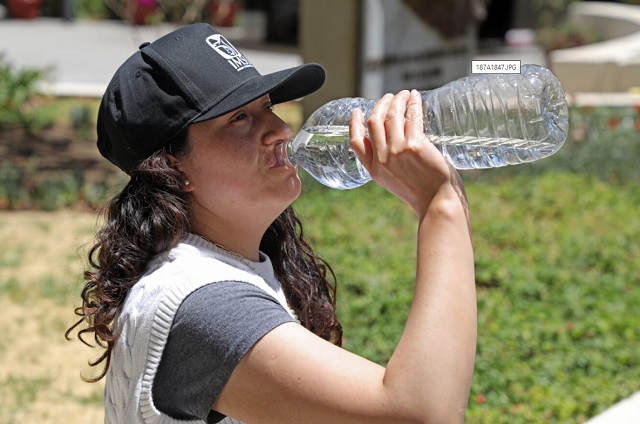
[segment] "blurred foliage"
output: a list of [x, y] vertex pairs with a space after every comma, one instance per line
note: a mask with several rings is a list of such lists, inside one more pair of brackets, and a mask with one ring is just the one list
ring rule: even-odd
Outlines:
[[535, 15], [535, 24], [537, 36], [537, 40], [540, 45], [546, 52], [558, 49], [569, 48], [575, 47], [601, 41], [602, 37], [596, 29], [590, 26], [581, 25], [577, 25], [571, 22], [568, 17], [568, 12], [571, 4], [581, 0], [533, 0]]
[[208, 20], [208, 8], [211, 0], [105, 0], [105, 5], [112, 14], [126, 21], [141, 24], [153, 24], [161, 22], [166, 22], [184, 24]]
[[532, 0], [535, 13], [535, 24], [537, 28], [552, 28], [564, 23], [567, 19], [569, 6], [573, 3], [581, 1], [582, 0]]
[[74, 13], [77, 18], [82, 19], [103, 19], [108, 17], [108, 10], [105, 5], [105, 1], [101, 0], [74, 0]]
[[563, 22], [553, 27], [542, 27], [537, 30], [537, 39], [538, 43], [545, 52], [561, 49], [577, 47], [602, 41], [602, 37], [597, 30], [591, 27], [587, 27], [583, 25], [579, 25], [568, 22]]
[[37, 109], [32, 102], [37, 93], [38, 84], [42, 78], [44, 73], [40, 70], [30, 68], [16, 69], [7, 61], [0, 57], [0, 125], [19, 125], [26, 131], [30, 133], [34, 131], [35, 127], [38, 123]]
[[75, 207], [96, 209], [106, 202], [106, 200], [116, 195], [126, 182], [126, 174], [119, 172], [114, 172], [106, 175], [100, 179], [87, 179], [79, 169], [63, 169], [41, 173], [36, 169], [37, 159], [34, 157], [34, 167], [30, 169], [18, 168], [7, 160], [0, 162], [0, 210], [38, 210], [51, 211], [63, 208], [71, 208]]
[[524, 166], [511, 166], [494, 169], [489, 172], [472, 171], [468, 172], [475, 179], [507, 179], [517, 175], [537, 175], [550, 170], [587, 174], [608, 182], [629, 184], [640, 181], [640, 168], [637, 163], [640, 156], [640, 98], [636, 107], [614, 107], [574, 106], [569, 108], [569, 135], [564, 145], [555, 155]]
[[[44, 155], [58, 152], [61, 156], [63, 147], [70, 143], [83, 143], [94, 138], [98, 100], [48, 97], [39, 95], [36, 89], [44, 73], [35, 69], [17, 69], [8, 63], [0, 60], [0, 129], [8, 158], [0, 158], [0, 209], [32, 209], [51, 210], [78, 205], [94, 207], [101, 203], [110, 195], [116, 194], [111, 189], [120, 187], [122, 176], [117, 173], [103, 172], [104, 176], [87, 178], [83, 163], [78, 167], [72, 166], [68, 168], [43, 171], [39, 165]], [[49, 140], [42, 136], [55, 125], [57, 129], [69, 129]], [[91, 170], [95, 175], [103, 171], [95, 167]], [[87, 159], [86, 155], [75, 159], [82, 161]], [[45, 145], [53, 142], [52, 146]]]

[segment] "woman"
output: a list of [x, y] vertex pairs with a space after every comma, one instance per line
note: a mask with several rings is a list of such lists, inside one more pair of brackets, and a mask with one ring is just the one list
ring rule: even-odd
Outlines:
[[93, 365], [103, 364], [106, 377], [105, 412], [107, 422], [137, 423], [148, 422], [177, 423], [182, 421], [269, 423], [346, 423], [463, 422], [475, 356], [476, 316], [473, 257], [465, 197], [459, 176], [424, 137], [420, 95], [415, 91], [383, 96], [365, 123], [361, 110], [353, 113], [350, 125], [351, 146], [376, 182], [410, 205], [417, 215], [417, 266], [414, 299], [404, 333], [386, 369], [340, 348], [342, 329], [336, 317], [333, 273], [304, 240], [300, 223], [290, 205], [301, 191], [297, 170], [277, 161], [276, 146], [292, 137], [290, 128], [271, 111], [272, 105], [307, 95], [324, 84], [324, 70], [315, 63], [263, 76], [227, 40], [205, 23], [181, 28], [153, 43], [146, 44], [120, 67], [106, 91], [98, 117], [98, 147], [104, 156], [131, 176], [130, 182], [110, 203], [91, 258], [79, 320], [66, 334], [82, 323], [89, 325], [78, 336], [93, 333], [96, 342], [108, 349]]

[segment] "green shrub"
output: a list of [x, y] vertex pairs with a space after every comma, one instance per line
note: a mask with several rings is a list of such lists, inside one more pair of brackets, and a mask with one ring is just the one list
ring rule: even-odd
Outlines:
[[91, 109], [85, 105], [73, 107], [70, 112], [70, 117], [71, 123], [73, 128], [78, 131], [83, 130], [87, 128], [91, 128], [93, 126], [92, 113]]
[[62, 174], [52, 176], [41, 181], [33, 190], [33, 198], [37, 208], [42, 210], [49, 211], [55, 210], [77, 204], [80, 199], [81, 189], [84, 183], [82, 175], [78, 173], [60, 173]]
[[3, 161], [0, 165], [0, 208], [5, 209], [14, 209], [23, 197], [24, 195], [24, 189], [22, 185], [22, 175], [20, 170], [7, 161]]
[[102, 0], [76, 0], [74, 6], [75, 4], [75, 14], [77, 18], [84, 19], [103, 19], [107, 17], [107, 10], [105, 4], [106, 2]]
[[588, 174], [611, 182], [640, 182], [640, 168], [637, 161], [640, 156], [640, 106], [632, 107], [588, 107], [570, 107], [569, 112], [569, 136], [563, 147], [552, 156], [527, 165], [511, 166], [485, 171], [467, 172], [473, 179], [480, 180], [486, 179], [493, 180], [502, 178], [507, 179], [517, 175], [527, 175], [536, 176], [546, 171], [553, 170]]
[[43, 75], [42, 71], [30, 68], [16, 69], [10, 64], [0, 57], [0, 125], [19, 125], [28, 132], [33, 132], [35, 127], [38, 122], [37, 118], [29, 104], [36, 94], [37, 86]]
[[105, 174], [102, 179], [94, 178], [88, 181], [80, 170], [57, 170], [44, 173], [29, 169], [25, 170], [17, 168], [8, 161], [3, 161], [0, 165], [0, 209], [12, 210], [21, 209], [33, 209], [49, 211], [78, 206], [96, 208], [105, 203], [119, 191], [125, 184], [126, 176], [119, 172], [111, 174]]

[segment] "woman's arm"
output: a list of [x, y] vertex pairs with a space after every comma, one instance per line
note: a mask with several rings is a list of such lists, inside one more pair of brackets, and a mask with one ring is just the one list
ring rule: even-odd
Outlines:
[[290, 323], [284, 324], [267, 333], [240, 362], [214, 405], [215, 410], [249, 423], [463, 423], [472, 378], [476, 340], [476, 306], [473, 255], [466, 202], [460, 178], [423, 134], [421, 101], [418, 93], [404, 91], [395, 96], [387, 95], [377, 103], [367, 123], [369, 135], [365, 136], [361, 112], [354, 113], [351, 124], [352, 147], [375, 181], [410, 205], [418, 216], [416, 280], [413, 302], [403, 334], [386, 368], [380, 366], [326, 342], [298, 325]]

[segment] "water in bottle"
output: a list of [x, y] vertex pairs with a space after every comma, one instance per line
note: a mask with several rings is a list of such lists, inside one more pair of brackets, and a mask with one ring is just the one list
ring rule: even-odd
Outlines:
[[295, 138], [295, 139], [286, 146], [289, 150], [287, 158], [300, 166], [321, 183], [331, 188], [346, 189], [359, 187], [372, 179], [368, 172], [357, 159], [355, 153], [349, 148], [349, 126], [332, 126], [325, 126], [304, 127]]
[[[559, 149], [566, 139], [568, 127], [568, 110], [562, 86], [550, 70], [536, 65], [523, 65], [520, 74], [502, 74], [474, 75], [460, 79], [435, 90], [421, 92], [423, 102], [425, 134], [451, 164], [458, 169], [489, 168], [531, 162], [551, 155]], [[370, 176], [349, 147], [349, 122], [352, 109], [359, 107], [367, 118], [376, 101], [358, 98], [343, 98], [327, 103], [311, 115], [295, 138], [281, 145], [278, 153], [283, 163], [298, 164], [321, 183], [332, 188], [347, 189], [358, 187], [370, 180]]]

